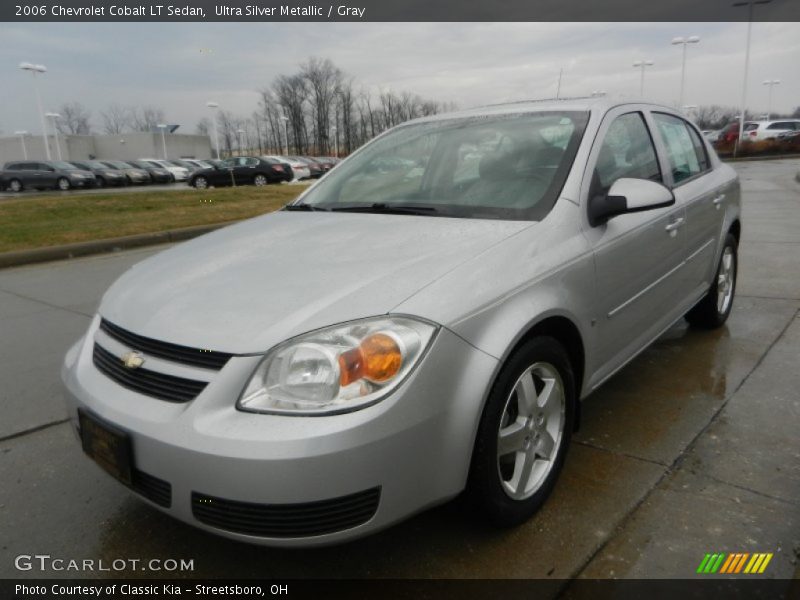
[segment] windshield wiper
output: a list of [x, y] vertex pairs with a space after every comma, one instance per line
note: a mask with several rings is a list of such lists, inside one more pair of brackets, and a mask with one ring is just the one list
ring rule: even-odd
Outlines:
[[427, 215], [432, 215], [439, 212], [435, 207], [403, 204], [373, 203], [371, 204], [363, 204], [347, 205], [339, 207], [331, 207], [330, 210], [337, 212], [356, 212], [371, 213], [394, 214]]
[[305, 203], [298, 203], [296, 204], [289, 204], [284, 206], [281, 210], [288, 211], [328, 211], [329, 209], [319, 207]]

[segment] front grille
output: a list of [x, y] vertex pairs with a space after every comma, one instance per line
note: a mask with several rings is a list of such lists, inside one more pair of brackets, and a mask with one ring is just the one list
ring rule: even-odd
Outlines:
[[132, 475], [132, 489], [144, 497], [161, 506], [168, 508], [171, 506], [171, 485], [167, 482], [137, 469], [134, 469]]
[[93, 362], [97, 369], [114, 381], [127, 388], [146, 395], [173, 402], [187, 402], [192, 400], [206, 387], [207, 382], [192, 380], [156, 372], [144, 368], [130, 369], [125, 367], [122, 360], [95, 343], [93, 353]]
[[303, 537], [327, 534], [355, 527], [369, 521], [377, 510], [380, 498], [380, 488], [374, 488], [357, 493], [333, 499], [297, 504], [258, 504], [229, 500], [192, 492], [192, 509], [194, 517], [200, 522], [230, 532], [263, 537]]
[[131, 348], [148, 355], [187, 365], [203, 367], [211, 369], [220, 370], [233, 355], [216, 351], [193, 348], [156, 340], [132, 333], [104, 319], [101, 319], [100, 328], [111, 337]]

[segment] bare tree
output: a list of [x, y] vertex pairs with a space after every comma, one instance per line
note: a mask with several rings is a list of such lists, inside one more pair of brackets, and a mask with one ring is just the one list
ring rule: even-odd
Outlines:
[[107, 134], [120, 134], [124, 132], [130, 127], [131, 121], [131, 112], [129, 108], [116, 104], [111, 104], [105, 111], [101, 111], [101, 115], [103, 122], [103, 131]]
[[203, 117], [197, 122], [196, 127], [196, 133], [199, 135], [204, 135], [209, 136], [212, 131], [212, 124], [211, 119], [207, 117]]
[[90, 118], [91, 114], [88, 109], [78, 102], [69, 102], [62, 105], [58, 111], [61, 116], [56, 122], [59, 133], [66, 135], [88, 135], [91, 133]]
[[132, 126], [135, 131], [150, 131], [155, 129], [159, 123], [164, 123], [165, 119], [165, 114], [163, 109], [151, 106], [146, 106], [139, 108], [135, 108], [131, 110], [131, 120]]
[[309, 96], [309, 92], [306, 80], [301, 74], [288, 76], [280, 74], [273, 83], [273, 89], [277, 100], [283, 111], [283, 115], [289, 118], [290, 138], [289, 147], [294, 149], [297, 154], [306, 154], [308, 149], [308, 138], [305, 114], [305, 106]]
[[331, 110], [337, 95], [341, 90], [341, 85], [343, 77], [342, 72], [330, 60], [311, 57], [301, 67], [301, 76], [308, 82], [313, 119], [314, 145], [317, 153], [326, 154], [330, 153], [330, 117]]

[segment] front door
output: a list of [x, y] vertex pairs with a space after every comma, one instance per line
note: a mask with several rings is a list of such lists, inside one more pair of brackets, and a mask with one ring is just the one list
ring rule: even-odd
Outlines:
[[[677, 204], [672, 206], [616, 216], [606, 223], [593, 227], [586, 226], [585, 233], [593, 248], [596, 273], [596, 301], [593, 317], [596, 333], [595, 342], [597, 361], [590, 376], [589, 386], [595, 387], [627, 361], [632, 355], [672, 323], [676, 319], [675, 310], [680, 298], [680, 291], [677, 283], [685, 249], [685, 207]], [[623, 177], [644, 179], [664, 183], [663, 166], [656, 151], [645, 111], [632, 111], [628, 108], [610, 112], [602, 125], [590, 156], [582, 190], [582, 205], [587, 208], [589, 197], [607, 193], [615, 180]]]

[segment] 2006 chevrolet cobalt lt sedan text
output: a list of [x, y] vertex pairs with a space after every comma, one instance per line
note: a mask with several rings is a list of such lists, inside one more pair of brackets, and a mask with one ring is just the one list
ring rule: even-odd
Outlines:
[[421, 119], [394, 128], [355, 153], [284, 209], [218, 231], [167, 250], [131, 268], [107, 292], [85, 337], [69, 350], [62, 371], [69, 411], [86, 453], [120, 481], [159, 508], [192, 525], [239, 540], [285, 546], [332, 543], [373, 532], [466, 491], [484, 516], [503, 527], [523, 522], [543, 504], [561, 471], [583, 399], [682, 316], [699, 327], [721, 327], [730, 313], [734, 294], [740, 226], [739, 184], [733, 169], [721, 163], [695, 126], [667, 107], [592, 99], [510, 104]]

